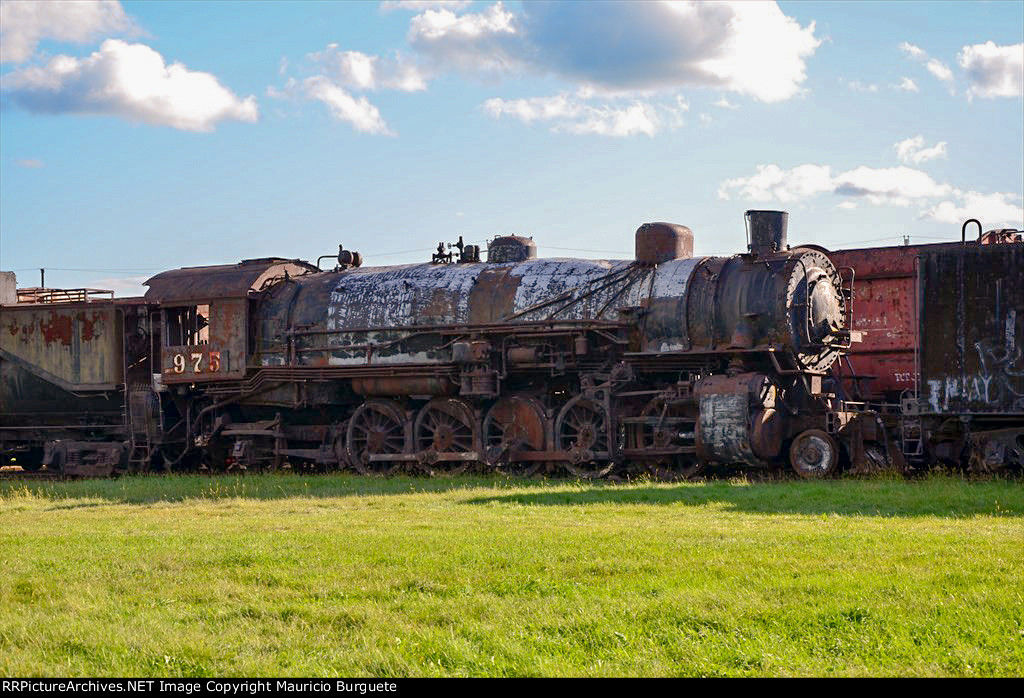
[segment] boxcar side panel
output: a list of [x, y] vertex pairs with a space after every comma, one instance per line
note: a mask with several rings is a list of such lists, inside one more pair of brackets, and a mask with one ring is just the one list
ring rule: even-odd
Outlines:
[[921, 394], [926, 412], [937, 414], [1024, 415], [1024, 245], [967, 246], [931, 252], [922, 256], [920, 265], [921, 283]]

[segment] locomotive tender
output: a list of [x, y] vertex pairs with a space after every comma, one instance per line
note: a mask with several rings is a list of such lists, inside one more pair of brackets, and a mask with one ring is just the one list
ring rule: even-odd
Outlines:
[[[854, 328], [864, 337], [835, 368], [837, 393], [846, 398], [880, 406], [889, 405], [884, 419], [897, 436], [906, 460], [913, 464], [967, 466], [976, 473], [1024, 467], [1024, 235], [1019, 230], [999, 229], [984, 232], [975, 218], [963, 224], [961, 242], [831, 251], [832, 262], [857, 269]], [[977, 225], [978, 239], [967, 241], [967, 228]]]
[[[259, 468], [303, 464], [384, 474], [401, 470], [454, 474], [472, 466], [521, 473], [563, 469], [582, 477], [601, 477], [617, 470], [686, 477], [713, 463], [765, 468], [790, 465], [803, 477], [827, 476], [844, 460], [855, 466], [879, 457], [898, 462], [899, 450], [879, 411], [838, 398], [832, 368], [860, 337], [852, 328], [852, 272], [840, 272], [821, 249], [788, 247], [785, 211], [747, 211], [748, 252], [730, 257], [692, 257], [693, 235], [685, 226], [652, 222], [637, 229], [635, 260], [538, 259], [532, 239], [510, 236], [493, 239], [482, 262], [480, 248], [458, 244], [450, 254], [441, 245], [430, 263], [366, 268], [359, 254], [339, 249], [336, 267], [326, 272], [304, 261], [272, 258], [162, 272], [149, 280], [146, 298], [109, 301], [105, 352], [120, 350], [122, 363], [109, 369], [102, 385], [53, 381], [37, 359], [48, 340], [30, 330], [37, 321], [30, 313], [68, 314], [73, 324], [55, 350], [64, 364], [89, 363], [78, 315], [105, 303], [88, 299], [66, 309], [22, 304], [2, 306], [0, 355], [0, 449], [43, 457], [20, 460], [72, 472], [192, 468]], [[27, 409], [29, 375], [77, 399], [105, 397], [107, 410], [82, 406], [76, 420], [55, 416], [46, 432], [30, 428], [40, 409]]]

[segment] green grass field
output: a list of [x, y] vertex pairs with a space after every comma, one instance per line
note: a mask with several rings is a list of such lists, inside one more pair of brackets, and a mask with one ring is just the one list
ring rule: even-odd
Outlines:
[[1011, 481], [970, 482], [949, 478], [862, 481], [622, 485], [489, 479], [369, 479], [352, 476], [267, 475], [243, 477], [148, 477], [108, 481], [0, 482], [0, 674], [7, 675], [858, 675], [1024, 675], [1024, 484]]

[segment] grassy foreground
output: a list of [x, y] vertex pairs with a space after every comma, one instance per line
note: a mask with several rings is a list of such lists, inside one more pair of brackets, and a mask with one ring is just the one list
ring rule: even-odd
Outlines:
[[268, 475], [243, 477], [149, 477], [108, 481], [0, 483], [0, 675], [866, 675], [1019, 675], [1024, 673], [1024, 484], [935, 478], [918, 482], [878, 481], [606, 485], [490, 479], [369, 479], [351, 476]]

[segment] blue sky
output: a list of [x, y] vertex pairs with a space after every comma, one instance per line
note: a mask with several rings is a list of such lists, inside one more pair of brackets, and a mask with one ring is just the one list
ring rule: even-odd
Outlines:
[[963, 217], [980, 217], [987, 227], [1024, 226], [1024, 2], [817, 2], [667, 4], [657, 3], [443, 3], [223, 2], [21, 3], [0, 1], [0, 268], [17, 270], [22, 285], [35, 284], [42, 265], [52, 286], [100, 285], [131, 293], [143, 277], [162, 269], [270, 255], [313, 258], [344, 246], [361, 251], [370, 265], [426, 261], [439, 240], [481, 241], [501, 232], [533, 235], [543, 256], [629, 257], [634, 229], [645, 221], [668, 220], [694, 229], [696, 254], [731, 254], [744, 249], [743, 211], [749, 207], [790, 210], [790, 240], [835, 248], [957, 238]]

